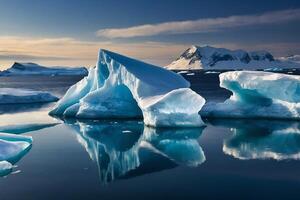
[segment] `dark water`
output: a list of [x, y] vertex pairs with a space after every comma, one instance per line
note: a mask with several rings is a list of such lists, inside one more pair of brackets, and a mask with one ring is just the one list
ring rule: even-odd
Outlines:
[[[29, 135], [33, 137], [33, 145], [26, 155], [17, 163], [13, 173], [5, 177], [0, 178], [0, 199], [132, 199], [266, 199], [299, 199], [300, 191], [300, 123], [292, 121], [244, 120], [206, 120], [207, 126], [203, 128], [185, 129], [155, 129], [144, 127], [142, 121], [103, 121], [92, 120], [80, 121], [72, 120], [62, 121], [50, 117], [46, 114], [53, 104], [48, 104], [26, 109], [20, 109], [12, 108], [5, 114], [0, 115], [0, 132], [16, 130], [10, 129], [11, 125], [31, 124], [27, 127], [19, 129], [18, 134]], [[58, 95], [63, 94], [68, 86], [79, 80], [79, 76], [75, 78], [55, 77], [46, 78], [36, 77], [26, 78], [24, 85], [24, 78], [16, 79], [0, 77], [0, 87], [22, 87], [52, 91]], [[209, 101], [222, 101], [231, 95], [230, 93], [218, 87], [218, 74], [205, 74], [197, 71], [195, 75], [184, 75], [192, 84], [192, 88], [203, 96]], [[47, 123], [51, 125], [44, 127], [36, 126], [35, 123]]]

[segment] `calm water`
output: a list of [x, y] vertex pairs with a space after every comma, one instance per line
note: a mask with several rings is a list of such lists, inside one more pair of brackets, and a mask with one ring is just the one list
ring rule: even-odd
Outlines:
[[[300, 189], [300, 123], [291, 121], [241, 120], [206, 120], [207, 126], [203, 128], [187, 129], [155, 129], [144, 127], [142, 121], [107, 121], [87, 120], [83, 121], [69, 120], [63, 121], [48, 116], [47, 113], [53, 104], [40, 104], [42, 105], [0, 107], [0, 132], [12, 132], [33, 136], [33, 145], [29, 152], [17, 163], [13, 173], [5, 177], [0, 178], [0, 199], [126, 199], [198, 199], [202, 198], [219, 199], [299, 199]], [[0, 87], [20, 87], [37, 89], [49, 91], [61, 96], [69, 86], [78, 81], [82, 77], [44, 77], [10, 78], [0, 77]], [[230, 93], [218, 87], [217, 74], [209, 74], [197, 73], [193, 76], [184, 76], [192, 82], [192, 88], [203, 96], [209, 101], [222, 101], [228, 97]]]

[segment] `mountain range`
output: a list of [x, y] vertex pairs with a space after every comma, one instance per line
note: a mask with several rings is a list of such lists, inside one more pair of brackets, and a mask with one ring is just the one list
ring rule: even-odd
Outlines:
[[[283, 57], [277, 59], [270, 53], [266, 51], [256, 51], [248, 52], [244, 50], [231, 50], [223, 48], [217, 48], [209, 46], [191, 46], [180, 55], [180, 57], [168, 65], [165, 67], [173, 70], [200, 69], [247, 69], [251, 70], [260, 69], [283, 68], [295, 68], [300, 67], [299, 56]], [[298, 62], [295, 60], [298, 59]]]
[[84, 67], [57, 67], [59, 66], [51, 67], [47, 67], [43, 66], [33, 63], [22, 63], [16, 62], [8, 69], [0, 72], [0, 75], [5, 76], [24, 75], [86, 75], [88, 74], [88, 70]]

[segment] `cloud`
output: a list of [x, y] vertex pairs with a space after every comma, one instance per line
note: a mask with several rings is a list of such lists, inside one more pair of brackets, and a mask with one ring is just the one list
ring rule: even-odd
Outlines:
[[171, 34], [198, 33], [214, 32], [230, 28], [239, 27], [258, 25], [273, 24], [277, 24], [300, 19], [300, 9], [291, 9], [287, 10], [268, 12], [258, 15], [248, 15], [234, 16], [219, 18], [210, 18], [194, 20], [184, 21], [180, 21], [168, 22], [156, 24], [148, 24], [123, 28], [101, 29], [96, 32], [96, 35], [100, 37], [113, 38], [127, 38], [143, 36], [149, 36]]
[[12, 37], [0, 36], [0, 66], [10, 67], [12, 61], [24, 61], [22, 62], [36, 61], [43, 64], [53, 65], [94, 66], [97, 60], [98, 52], [100, 48], [107, 49], [113, 51], [159, 65], [163, 65], [175, 58], [179, 54], [189, 45], [158, 42], [146, 42], [124, 43], [105, 42], [93, 41], [86, 41], [68, 37], [58, 38], [44, 38], [22, 37]]
[[[60, 38], [45, 38], [23, 37], [12, 37], [0, 36], [0, 70], [9, 67], [14, 61], [25, 62], [29, 62], [33, 61], [45, 65], [60, 66], [64, 65], [69, 66], [93, 66], [96, 64], [98, 52], [100, 48], [106, 49], [151, 63], [162, 66], [168, 64], [175, 59], [187, 48], [193, 44], [182, 44], [159, 42], [137, 42], [133, 43], [125, 42], [115, 42], [111, 41], [107, 42], [91, 41], [78, 40], [78, 39], [66, 37]], [[259, 44], [253, 43], [209, 43], [213, 46], [234, 49], [257, 50], [267, 50], [273, 53], [277, 56], [282, 56], [290, 54], [300, 54], [300, 43], [285, 43], [280, 43]], [[202, 45], [200, 42], [195, 45]]]

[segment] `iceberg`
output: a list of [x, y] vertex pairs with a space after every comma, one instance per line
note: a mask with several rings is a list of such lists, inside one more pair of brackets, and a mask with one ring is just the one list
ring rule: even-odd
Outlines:
[[204, 125], [198, 113], [206, 101], [199, 95], [190, 89], [190, 84], [180, 75], [157, 66], [152, 65], [130, 58], [105, 50], [99, 50], [98, 63], [95, 68], [90, 69], [88, 76], [70, 88], [62, 99], [56, 105], [50, 114], [67, 117], [84, 118], [94, 119], [101, 118], [139, 118], [143, 117], [145, 124], [151, 126], [181, 126], [188, 127]]
[[17, 162], [30, 150], [32, 142], [32, 138], [29, 136], [23, 136], [10, 134], [0, 133], [0, 176], [5, 176], [12, 172], [13, 166], [16, 162]]
[[200, 112], [202, 116], [211, 117], [234, 118], [257, 118], [292, 119], [300, 119], [300, 76], [289, 75], [269, 72], [247, 71], [235, 71], [233, 72], [226, 72], [219, 75], [220, 81], [220, 86], [231, 91], [233, 93], [231, 97], [224, 102], [215, 104], [211, 103], [207, 104]]
[[57, 101], [59, 99], [58, 98], [47, 92], [42, 91], [38, 91], [26, 89], [6, 88], [0, 88], [0, 105], [3, 104], [16, 104], [35, 103], [40, 103]]
[[68, 119], [64, 122], [76, 132], [78, 142], [85, 148], [88, 153], [90, 158], [97, 163], [99, 168], [100, 178], [103, 183], [107, 183], [117, 179], [125, 178], [129, 178], [133, 176], [146, 174], [167, 169], [173, 168], [179, 165], [185, 165], [191, 167], [197, 167], [205, 161], [205, 155], [197, 140], [201, 135], [203, 128], [164, 128], [156, 129], [145, 126], [138, 121], [122, 121], [112, 122], [106, 121], [80, 120]]

